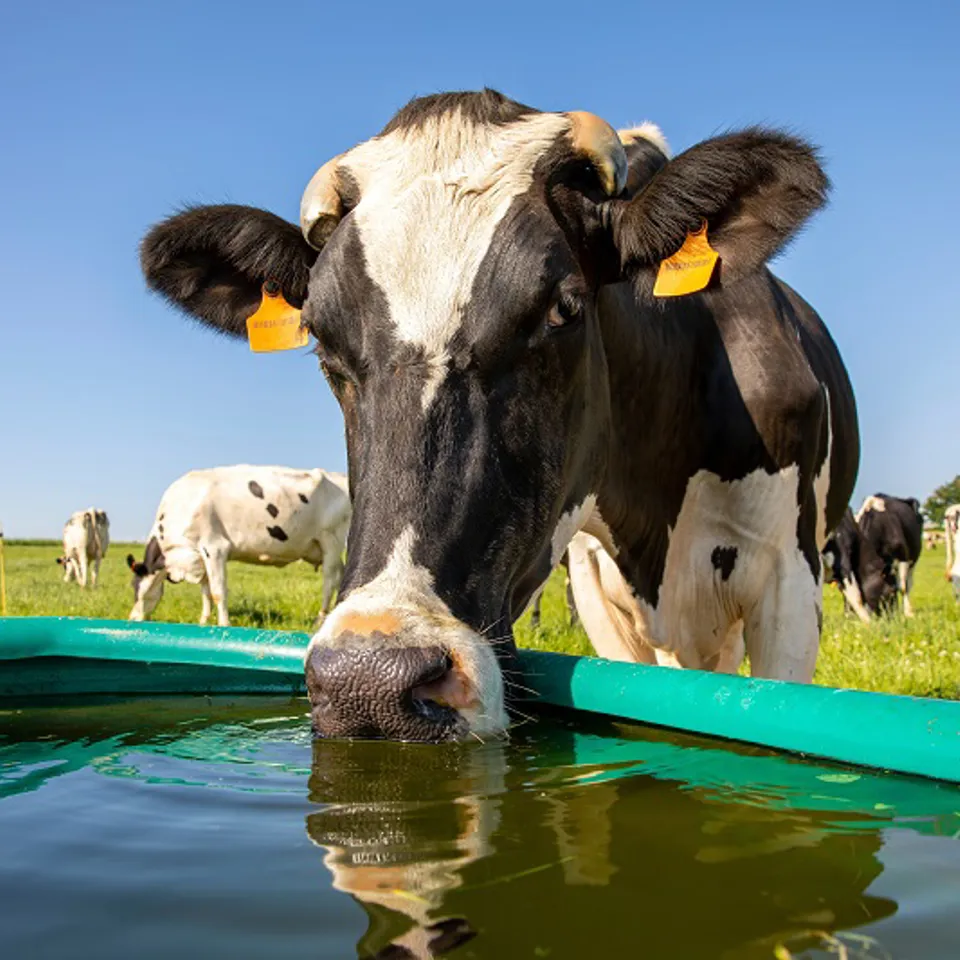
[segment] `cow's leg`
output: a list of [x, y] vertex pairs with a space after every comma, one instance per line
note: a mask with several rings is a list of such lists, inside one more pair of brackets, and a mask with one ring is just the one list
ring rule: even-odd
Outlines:
[[97, 554], [93, 559], [90, 572], [91, 580], [91, 587], [96, 588], [98, 581], [99, 572], [101, 561], [101, 557]]
[[77, 558], [79, 569], [78, 579], [82, 588], [86, 588], [88, 577], [88, 560], [85, 552], [81, 552]]
[[74, 579], [75, 573], [72, 557], [67, 556], [64, 561], [64, 571], [63, 582], [67, 583]]
[[597, 654], [608, 659], [655, 664], [656, 658], [653, 649], [639, 634], [622, 605], [633, 601], [631, 592], [615, 563], [596, 538], [582, 533], [576, 535], [569, 546], [569, 571], [573, 594], [580, 619]]
[[705, 670], [720, 673], [736, 674], [739, 669], [745, 654], [745, 644], [743, 632], [744, 625], [742, 620], [738, 620], [730, 626], [720, 651], [712, 657], [704, 661], [701, 668]]
[[211, 600], [211, 591], [209, 577], [205, 577], [201, 583], [201, 590], [202, 604], [200, 620], [199, 621], [200, 625], [206, 625], [210, 616], [212, 607]]
[[541, 607], [544, 585], [539, 588], [530, 604], [531, 612], [531, 619], [530, 624], [533, 629], [538, 630], [541, 624]]
[[206, 575], [206, 583], [212, 602], [217, 606], [218, 626], [229, 626], [229, 617], [227, 603], [227, 564], [228, 554], [226, 550], [218, 547], [207, 547], [201, 549]]
[[903, 612], [906, 617], [912, 617], [913, 613], [910, 601], [909, 594], [912, 587], [913, 573], [913, 567], [909, 562], [901, 561], [898, 564], [898, 586], [903, 598]]
[[329, 534], [321, 534], [319, 539], [323, 551], [322, 584], [322, 598], [321, 611], [318, 619], [318, 623], [330, 612], [334, 605], [334, 596], [339, 589], [342, 578], [344, 568], [341, 542]]
[[569, 571], [566, 572], [566, 597], [571, 626], [575, 626], [579, 622], [579, 618], [575, 599], [573, 593]]
[[812, 682], [819, 646], [822, 600], [822, 589], [818, 579], [814, 576], [801, 553], [796, 549], [792, 554], [785, 550], [778, 559], [766, 589], [746, 618], [744, 632], [746, 650], [750, 657], [751, 675], [805, 683]]

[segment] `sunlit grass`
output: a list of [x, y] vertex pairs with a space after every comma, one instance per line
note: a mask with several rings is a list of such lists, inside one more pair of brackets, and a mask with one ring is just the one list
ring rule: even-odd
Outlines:
[[[830, 588], [825, 599], [824, 629], [816, 681], [826, 685], [960, 699], [960, 610], [943, 575], [943, 550], [925, 551], [917, 568], [913, 597], [916, 615], [911, 621], [898, 616], [866, 625], [843, 615], [841, 598]], [[82, 590], [75, 584], [64, 584], [55, 559], [60, 551], [57, 545], [6, 544], [8, 611], [10, 615], [58, 615], [126, 619], [133, 601], [125, 555], [130, 552], [142, 557], [142, 546], [112, 544], [101, 571], [101, 585], [95, 590]], [[321, 578], [309, 565], [298, 563], [282, 569], [229, 564], [229, 606], [233, 625], [308, 631], [320, 607]], [[561, 574], [555, 574], [545, 591], [540, 631], [532, 631], [527, 614], [517, 625], [518, 642], [525, 647], [588, 655], [592, 650], [582, 628], [570, 626]], [[200, 590], [196, 585], [168, 585], [154, 619], [176, 622], [196, 622], [200, 611]]]

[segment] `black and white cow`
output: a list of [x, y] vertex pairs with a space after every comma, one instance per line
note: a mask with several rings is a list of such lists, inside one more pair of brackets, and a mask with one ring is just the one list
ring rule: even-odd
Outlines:
[[92, 588], [97, 586], [100, 567], [108, 549], [110, 541], [109, 532], [109, 520], [105, 511], [91, 507], [85, 510], [73, 512], [63, 529], [63, 553], [56, 562], [64, 567], [63, 582], [75, 580], [82, 588], [86, 588], [89, 576]]
[[882, 560], [890, 576], [895, 575], [898, 592], [902, 599], [904, 614], [910, 618], [913, 614], [909, 594], [912, 587], [913, 571], [922, 551], [923, 521], [919, 502], [913, 498], [903, 499], [882, 494], [876, 494], [866, 498], [855, 518], [864, 540], [869, 541], [873, 549]]
[[273, 466], [236, 465], [189, 472], [172, 483], [162, 496], [141, 562], [128, 554], [127, 563], [133, 573], [134, 605], [128, 619], [139, 622], [149, 618], [161, 600], [166, 582], [190, 582], [202, 586], [201, 625], [206, 623], [215, 604], [220, 626], [229, 625], [227, 601], [227, 563], [229, 559], [256, 565], [285, 566], [301, 559], [323, 570], [321, 617], [328, 613], [343, 572], [343, 555], [352, 511], [345, 476], [320, 469], [307, 471]]
[[960, 602], [960, 504], [954, 504], [946, 508], [944, 516], [944, 532], [946, 568], [945, 574], [947, 578], [953, 585], [955, 597]]
[[[317, 341], [322, 366], [344, 413], [354, 512], [341, 603], [313, 639], [305, 662], [314, 729], [321, 735], [437, 741], [503, 732], [514, 659], [511, 625], [581, 528], [595, 535], [611, 565], [604, 578], [573, 575], [577, 607], [594, 645], [624, 658], [654, 660], [655, 651], [685, 667], [735, 669], [746, 649], [756, 675], [810, 681], [816, 661], [821, 613], [821, 548], [846, 508], [858, 466], [859, 444], [854, 396], [838, 352], [816, 312], [765, 266], [824, 202], [829, 185], [814, 151], [806, 142], [779, 131], [754, 128], [713, 138], [670, 160], [660, 132], [648, 126], [620, 134], [590, 113], [542, 113], [488, 91], [413, 100], [375, 137], [332, 159], [314, 175], [302, 199], [300, 229], [263, 210], [231, 205], [192, 208], [152, 228], [140, 250], [147, 284], [189, 313], [221, 331], [241, 336], [266, 284], [279, 285]], [[703, 291], [662, 299], [652, 293], [658, 270], [703, 226], [720, 262]]]
[[869, 623], [873, 614], [889, 612], [896, 608], [897, 582], [889, 564], [878, 552], [872, 540], [865, 537], [852, 511], [848, 508], [841, 522], [828, 540], [823, 552], [826, 563], [825, 580], [838, 586], [843, 596], [845, 609], [852, 611], [865, 623]]

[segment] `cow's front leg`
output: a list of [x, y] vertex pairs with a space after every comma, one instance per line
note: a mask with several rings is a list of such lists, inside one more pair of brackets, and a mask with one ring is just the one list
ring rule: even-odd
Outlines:
[[206, 579], [212, 602], [217, 606], [218, 626], [229, 626], [229, 617], [227, 605], [227, 563], [228, 555], [227, 551], [221, 548], [202, 547], [201, 551], [207, 575]]
[[323, 552], [322, 583], [322, 602], [321, 611], [317, 621], [321, 621], [329, 613], [334, 605], [334, 596], [339, 589], [344, 569], [341, 544], [334, 538], [323, 534], [319, 539]]
[[651, 664], [657, 663], [653, 648], [643, 639], [635, 628], [633, 620], [623, 608], [627, 604], [636, 604], [630, 589], [615, 563], [596, 538], [588, 534], [577, 533], [569, 545], [569, 574], [576, 606], [580, 619], [597, 654], [608, 659]]
[[200, 619], [199, 621], [200, 625], [206, 625], [210, 616], [212, 607], [211, 598], [211, 591], [208, 577], [201, 582], [201, 589], [202, 605]]
[[91, 588], [97, 588], [99, 572], [101, 560], [100, 557], [95, 557], [92, 563], [90, 572], [91, 582]]
[[753, 676], [807, 683], [812, 682], [819, 648], [822, 601], [822, 587], [798, 549], [792, 553], [787, 550], [776, 561], [769, 583], [745, 621], [744, 638]]
[[82, 588], [86, 588], [88, 579], [88, 560], [85, 553], [81, 552], [77, 559], [79, 569], [78, 580]]
[[903, 598], [903, 612], [906, 617], [913, 617], [913, 612], [909, 594], [912, 587], [913, 571], [911, 564], [908, 562], [898, 562], [898, 586]]

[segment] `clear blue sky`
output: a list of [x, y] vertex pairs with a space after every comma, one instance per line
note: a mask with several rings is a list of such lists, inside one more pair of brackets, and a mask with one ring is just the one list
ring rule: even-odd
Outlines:
[[296, 220], [301, 190], [320, 163], [373, 133], [412, 95], [489, 85], [542, 109], [590, 109], [618, 126], [649, 119], [659, 122], [676, 151], [729, 126], [759, 122], [787, 125], [821, 144], [834, 185], [833, 201], [775, 268], [821, 312], [840, 346], [858, 394], [864, 450], [856, 499], [875, 490], [921, 497], [960, 471], [960, 439], [955, 408], [960, 355], [958, 292], [960, 236], [960, 5], [953, 3], [682, 3], [596, 2], [443, 4], [285, 2], [46, 2], [5, 3], [0, 18], [0, 272], [4, 301], [0, 342], [0, 518], [8, 536], [57, 536], [68, 514], [91, 503], [109, 510], [115, 539], [145, 537], [164, 487], [188, 468], [242, 462], [344, 468], [341, 415], [308, 353], [256, 356], [191, 324], [145, 292], [137, 262], [137, 243], [148, 226], [188, 201], [250, 203]]

